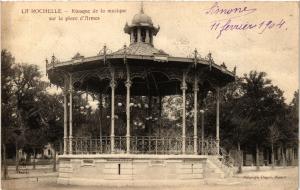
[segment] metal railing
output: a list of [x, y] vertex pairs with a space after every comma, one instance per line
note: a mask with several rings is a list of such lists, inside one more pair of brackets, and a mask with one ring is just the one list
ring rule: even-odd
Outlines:
[[220, 147], [220, 156], [216, 157], [210, 157], [209, 159], [221, 169], [224, 173], [226, 177], [229, 177], [233, 175], [236, 171], [235, 167], [234, 169], [234, 164], [235, 162], [233, 158], [227, 152], [224, 148]]
[[98, 154], [111, 153], [111, 139], [109, 136], [105, 136], [97, 139], [94, 139], [86, 137], [77, 137], [72, 139], [72, 144], [73, 154]]
[[130, 152], [134, 154], [180, 154], [182, 150], [182, 142], [181, 138], [161, 138], [153, 136], [137, 136], [135, 137], [131, 137], [131, 150]]
[[201, 140], [203, 139], [198, 139], [198, 153], [201, 155], [218, 155], [217, 145], [216, 140], [212, 139], [207, 139]]
[[220, 147], [220, 155], [222, 156], [221, 159], [222, 165], [226, 166], [230, 168], [233, 168], [235, 163], [235, 160], [231, 157], [229, 153], [227, 153], [227, 152], [224, 148]]
[[[167, 137], [145, 136], [131, 136], [130, 139], [130, 153], [133, 154], [182, 154], [182, 137]], [[112, 153], [111, 146], [111, 136], [102, 136], [102, 137], [95, 139], [87, 137], [76, 137], [72, 139], [72, 154], [108, 154]], [[197, 155], [215, 155], [218, 153], [215, 139], [204, 139], [204, 140], [197, 138]], [[126, 148], [127, 141], [126, 136], [114, 136], [114, 151], [113, 153], [118, 154], [126, 153]], [[185, 143], [186, 145], [185, 154], [194, 154], [194, 142], [195, 142], [193, 137], [186, 137]], [[69, 148], [67, 148], [67, 149], [69, 153]], [[69, 145], [69, 138], [68, 143]]]

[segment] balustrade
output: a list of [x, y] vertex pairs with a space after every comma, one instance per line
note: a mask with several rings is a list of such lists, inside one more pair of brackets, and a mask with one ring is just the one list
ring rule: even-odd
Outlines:
[[[178, 154], [182, 154], [182, 137], [167, 137], [145, 136], [131, 136], [130, 139], [130, 154], [171, 154], [175, 155]], [[73, 154], [111, 154], [111, 136], [102, 136], [102, 137], [95, 139], [87, 137], [76, 137], [72, 139]], [[217, 155], [217, 142], [213, 139], [208, 139], [202, 140], [198, 138], [197, 140], [198, 146], [198, 155]], [[126, 153], [126, 136], [115, 136], [114, 139], [114, 154], [121, 154]], [[186, 137], [185, 140], [186, 147], [185, 154], [194, 154], [194, 137]]]
[[79, 137], [73, 138], [72, 144], [73, 146], [73, 154], [107, 154], [111, 152], [111, 140], [109, 136], [105, 136], [97, 139], [94, 139], [86, 137]]
[[217, 144], [216, 140], [212, 139], [204, 139], [203, 141], [200, 139], [198, 139], [198, 154], [203, 155], [217, 155], [218, 153], [217, 148]]
[[136, 154], [181, 154], [182, 142], [181, 138], [165, 138], [163, 137], [161, 138], [153, 136], [137, 136], [135, 137], [131, 137], [131, 153]]

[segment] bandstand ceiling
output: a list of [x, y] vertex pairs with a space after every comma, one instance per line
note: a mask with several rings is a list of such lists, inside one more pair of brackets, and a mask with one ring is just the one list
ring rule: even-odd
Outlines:
[[[157, 62], [152, 60], [128, 59], [126, 63], [129, 67], [132, 84], [130, 93], [134, 96], [145, 96], [149, 95], [154, 96], [162, 96], [180, 94], [182, 93], [180, 88], [183, 74], [184, 71], [189, 70], [187, 74], [187, 84], [188, 86], [187, 93], [192, 92], [195, 71], [198, 74], [200, 90], [204, 89], [211, 90], [216, 86], [220, 86], [221, 87], [234, 80], [234, 75], [229, 75], [215, 68], [210, 69], [208, 65], [199, 63], [195, 69], [192, 62]], [[64, 76], [69, 76], [65, 73], [73, 73], [73, 85], [75, 90], [88, 91], [98, 93], [108, 94], [111, 92], [110, 85], [111, 73], [111, 68], [114, 68], [116, 75], [116, 94], [125, 95], [126, 91], [125, 83], [126, 81], [126, 66], [123, 61], [123, 59], [106, 60], [106, 65], [102, 60], [94, 61], [78, 64], [72, 64], [59, 67], [54, 67], [48, 71], [50, 82], [62, 87], [64, 86]]]

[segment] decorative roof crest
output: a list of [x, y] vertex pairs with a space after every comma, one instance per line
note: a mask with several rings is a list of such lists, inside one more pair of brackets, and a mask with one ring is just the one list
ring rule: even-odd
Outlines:
[[236, 75], [236, 73], [237, 67], [235, 65], [233, 71], [234, 75]]
[[224, 61], [221, 65], [222, 67], [227, 68], [226, 64], [225, 63]]
[[71, 58], [74, 59], [81, 59], [85, 57], [83, 56], [78, 52]]

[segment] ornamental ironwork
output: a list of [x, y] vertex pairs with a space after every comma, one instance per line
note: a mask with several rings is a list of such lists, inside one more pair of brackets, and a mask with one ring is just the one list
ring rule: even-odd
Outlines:
[[[167, 137], [145, 136], [130, 136], [130, 154], [157, 154], [176, 155], [182, 153], [182, 137]], [[99, 138], [77, 137], [72, 139], [73, 154], [111, 154], [111, 136], [103, 136]], [[197, 140], [198, 148], [197, 155], [217, 155], [217, 142], [213, 139], [206, 139], [202, 140], [198, 138]], [[126, 136], [115, 136], [114, 139], [114, 154], [122, 154], [126, 153]], [[194, 137], [185, 137], [186, 145], [186, 149], [185, 154], [194, 154]], [[226, 156], [224, 162], [229, 163], [233, 161], [229, 157]], [[227, 155], [225, 151], [222, 148], [221, 155]]]

